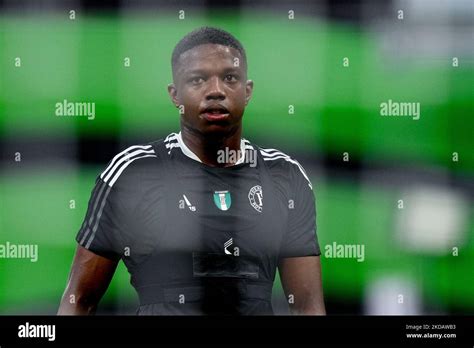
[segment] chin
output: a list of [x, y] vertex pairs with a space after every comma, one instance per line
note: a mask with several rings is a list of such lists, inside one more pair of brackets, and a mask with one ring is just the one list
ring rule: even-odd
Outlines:
[[211, 123], [213, 124], [208, 124], [204, 127], [202, 128], [201, 133], [211, 137], [216, 137], [229, 136], [234, 133], [237, 128], [237, 126], [232, 124], [233, 125], [226, 123]]

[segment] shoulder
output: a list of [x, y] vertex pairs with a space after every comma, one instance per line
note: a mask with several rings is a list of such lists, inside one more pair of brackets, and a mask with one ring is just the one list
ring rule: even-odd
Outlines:
[[171, 133], [165, 137], [148, 143], [133, 145], [129, 146], [114, 156], [105, 169], [101, 172], [100, 177], [109, 187], [117, 186], [117, 182], [130, 183], [134, 184], [138, 180], [145, 175], [151, 175], [156, 177], [157, 171], [160, 173], [163, 162], [163, 157], [169, 155], [172, 148], [178, 147], [178, 133]]
[[140, 174], [148, 171], [151, 166], [155, 166], [157, 163], [157, 152], [155, 149], [156, 144], [162, 142], [162, 139], [151, 143], [134, 145], [129, 146], [114, 156], [103, 171], [101, 172], [100, 177], [107, 185], [111, 187], [116, 186], [118, 182], [131, 181], [137, 179]]
[[272, 174], [273, 175], [279, 175], [284, 177], [291, 181], [296, 180], [303, 180], [312, 190], [312, 185], [310, 180], [305, 170], [301, 164], [294, 158], [287, 154], [277, 149], [271, 148], [264, 148], [255, 146], [258, 150], [265, 164]]

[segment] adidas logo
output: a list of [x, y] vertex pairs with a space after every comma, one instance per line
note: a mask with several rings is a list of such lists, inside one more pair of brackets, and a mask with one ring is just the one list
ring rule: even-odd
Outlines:
[[229, 240], [224, 243], [224, 248], [225, 254], [231, 255], [233, 254], [226, 249], [233, 244], [233, 240], [231, 237]]

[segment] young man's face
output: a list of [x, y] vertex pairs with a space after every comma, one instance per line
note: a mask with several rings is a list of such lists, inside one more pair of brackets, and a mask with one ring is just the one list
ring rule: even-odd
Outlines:
[[232, 133], [241, 126], [241, 122], [245, 107], [250, 99], [254, 82], [247, 80], [247, 75], [245, 63], [238, 50], [231, 47], [215, 44], [206, 44], [197, 46], [185, 52], [180, 56], [174, 76], [174, 84], [168, 85], [168, 90], [174, 104], [182, 110], [181, 118], [182, 126], [189, 130], [203, 134], [220, 133]]

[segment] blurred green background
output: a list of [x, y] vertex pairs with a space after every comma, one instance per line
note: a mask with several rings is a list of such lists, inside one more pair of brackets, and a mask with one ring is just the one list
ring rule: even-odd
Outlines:
[[[412, 35], [406, 27], [399, 35], [387, 36], [373, 27], [326, 19], [300, 16], [290, 22], [286, 13], [213, 11], [205, 14], [194, 13], [179, 21], [175, 13], [120, 15], [79, 14], [75, 20], [69, 20], [68, 13], [33, 15], [0, 14], [0, 135], [2, 147], [2, 171], [0, 175], [0, 243], [39, 244], [39, 261], [0, 258], [0, 314], [55, 313], [65, 286], [75, 247], [74, 237], [81, 225], [95, 178], [113, 155], [127, 144], [157, 139], [179, 129], [179, 116], [168, 98], [166, 87], [171, 81], [170, 59], [173, 47], [186, 33], [202, 25], [217, 26], [229, 31], [241, 41], [246, 49], [249, 63], [249, 78], [255, 81], [254, 96], [244, 116], [244, 137], [261, 146], [277, 148], [299, 160], [311, 177], [316, 195], [318, 232], [322, 255], [324, 290], [329, 312], [373, 313], [368, 297], [373, 298], [376, 281], [394, 277], [410, 284], [416, 291], [406, 294], [418, 299], [408, 312], [425, 313], [474, 313], [474, 211], [472, 201], [474, 169], [473, 142], [473, 94], [474, 71], [473, 58], [464, 52], [447, 52], [430, 56], [405, 53], [404, 38]], [[459, 203], [460, 209], [443, 211], [446, 216], [432, 216], [424, 205], [414, 219], [440, 219], [459, 222], [446, 225], [447, 242], [440, 247], [427, 245], [411, 246], [402, 230], [412, 225], [406, 211], [415, 207], [416, 191], [422, 196], [424, 184], [441, 200], [447, 196]], [[125, 267], [121, 264], [103, 301], [102, 310], [131, 314], [137, 301]], [[389, 100], [421, 103], [421, 117], [417, 122], [409, 117], [380, 117], [380, 103]], [[96, 103], [96, 119], [55, 116], [55, 104], [64, 100]], [[365, 262], [325, 257], [325, 246], [333, 243], [365, 245]], [[119, 145], [113, 152], [101, 147], [79, 149], [92, 138], [99, 145], [113, 138]], [[274, 293], [281, 297], [282, 291], [277, 278]], [[459, 67], [452, 67], [453, 56], [459, 56]], [[405, 209], [398, 209], [398, 199], [404, 199]], [[20, 163], [13, 160], [17, 151], [22, 155]], [[343, 152], [349, 153], [350, 162], [343, 162]], [[459, 256], [453, 256], [452, 247], [459, 247]], [[14, 66], [16, 57], [21, 57], [21, 67]], [[130, 67], [123, 66], [125, 57], [130, 58]], [[349, 66], [343, 66], [343, 57], [349, 57]], [[289, 104], [294, 106], [294, 114], [288, 114]], [[459, 160], [453, 162], [453, 152], [457, 152]]]

